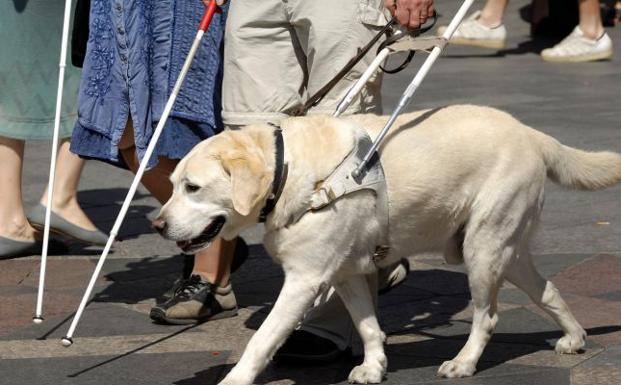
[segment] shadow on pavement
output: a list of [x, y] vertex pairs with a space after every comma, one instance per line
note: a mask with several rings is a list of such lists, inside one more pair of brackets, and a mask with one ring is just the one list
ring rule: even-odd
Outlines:
[[[127, 189], [123, 188], [112, 188], [108, 189], [100, 189], [80, 191], [78, 194], [78, 200], [91, 220], [94, 222], [97, 227], [106, 233], [109, 233], [120, 210], [127, 193]], [[134, 238], [141, 234], [153, 232], [150, 221], [147, 216], [150, 213], [159, 208], [158, 204], [153, 206], [149, 205], [139, 205], [132, 203], [129, 208], [118, 238], [121, 240]], [[133, 202], [145, 198], [150, 197], [150, 195], [136, 192]], [[131, 217], [131, 221], [126, 220]]]

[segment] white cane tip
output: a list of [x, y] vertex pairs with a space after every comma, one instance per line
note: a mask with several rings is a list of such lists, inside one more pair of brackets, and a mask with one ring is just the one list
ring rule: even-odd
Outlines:
[[65, 338], [62, 338], [61, 342], [64, 347], [68, 347], [72, 345], [73, 343], [72, 339], [67, 337], [63, 337]]
[[44, 323], [43, 322], [43, 318], [41, 317], [33, 317], [33, 323], [38, 324]]

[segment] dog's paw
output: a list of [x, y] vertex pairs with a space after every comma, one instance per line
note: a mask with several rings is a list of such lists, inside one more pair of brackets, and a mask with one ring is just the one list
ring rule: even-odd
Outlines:
[[572, 335], [568, 334], [558, 340], [556, 344], [555, 349], [556, 353], [561, 354], [575, 354], [581, 350], [585, 344], [586, 334], [584, 331], [582, 334]]
[[449, 378], [455, 378], [468, 377], [473, 375], [476, 369], [475, 365], [469, 364], [454, 360], [449, 361], [445, 361], [440, 367], [438, 371], [438, 376]]
[[350, 373], [348, 379], [349, 383], [360, 384], [377, 384], [381, 383], [385, 372], [384, 368], [380, 365], [368, 365], [363, 364], [355, 367], [353, 369]]

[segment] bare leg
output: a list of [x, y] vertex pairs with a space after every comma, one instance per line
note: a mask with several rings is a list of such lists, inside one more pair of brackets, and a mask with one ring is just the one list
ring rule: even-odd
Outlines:
[[[222, 287], [228, 285], [230, 276], [230, 272], [235, 245], [235, 241], [228, 242], [220, 238], [216, 238], [212, 243], [210, 247], [197, 253], [195, 259], [193, 273], [201, 275], [205, 280]], [[172, 194], [172, 185], [168, 179], [179, 161], [166, 158], [160, 157], [156, 166], [152, 169], [145, 172], [141, 182], [158, 201], [162, 204], [166, 203]], [[138, 170], [139, 164], [133, 143], [133, 129], [129, 121], [119, 146], [120, 152], [128, 166], [134, 173]]]
[[230, 278], [230, 273], [232, 264], [236, 241], [226, 241], [221, 238], [217, 238], [212, 243], [210, 247], [198, 253], [195, 258], [193, 274], [199, 274], [205, 279], [219, 286], [224, 287], [228, 285]]
[[[75, 225], [91, 231], [96, 230], [95, 226], [87, 216], [79, 205], [77, 198], [77, 191], [80, 177], [86, 161], [69, 151], [70, 141], [65, 139], [59, 147], [56, 172], [54, 185], [55, 189], [53, 197], [52, 208], [54, 212]], [[47, 203], [47, 188], [40, 201], [44, 207]]]
[[478, 20], [482, 24], [488, 27], [495, 27], [502, 24], [504, 16], [505, 11], [508, 4], [508, 0], [488, 0], [485, 5]]
[[24, 150], [24, 141], [12, 139], [0, 136], [0, 179], [3, 183], [0, 183], [0, 219], [0, 236], [21, 241], [31, 241], [35, 239], [35, 229], [31, 227], [27, 220], [24, 212], [21, 187]]
[[597, 39], [601, 37], [604, 32], [603, 24], [601, 18], [599, 3], [599, 0], [579, 0], [579, 13], [580, 17], [579, 26], [581, 30], [585, 35], [587, 37], [591, 39]]

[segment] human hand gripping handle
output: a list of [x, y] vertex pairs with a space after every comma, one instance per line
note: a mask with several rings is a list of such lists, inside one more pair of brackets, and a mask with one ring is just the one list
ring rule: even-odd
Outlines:
[[[221, 6], [227, 3], [229, 1], [227, 0], [215, 0], [215, 2], [217, 6]], [[211, 2], [211, 0], [202, 0], [203, 3], [208, 7]]]
[[218, 6], [225, 2], [227, 0], [203, 0], [203, 2], [206, 6], [206, 9], [204, 13], [199, 26], [199, 30], [202, 30], [204, 33], [208, 29], [214, 14], [219, 10]]
[[432, 16], [434, 12], [434, 5], [433, 0], [384, 0], [384, 5], [398, 21], [402, 26], [411, 29], [417, 29], [426, 22], [428, 18]]

